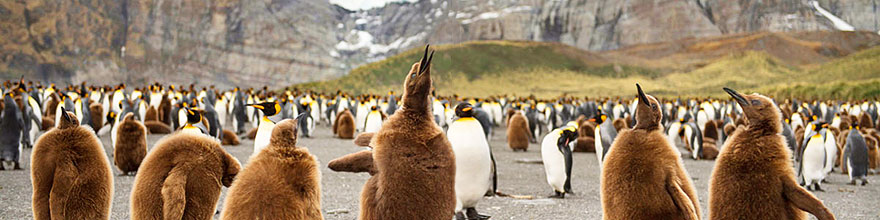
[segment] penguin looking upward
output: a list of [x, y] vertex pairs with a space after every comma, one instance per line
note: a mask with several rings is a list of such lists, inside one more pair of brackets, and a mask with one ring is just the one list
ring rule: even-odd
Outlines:
[[680, 155], [675, 148], [671, 146], [663, 132], [660, 122], [662, 118], [661, 106], [657, 99], [644, 93], [640, 86], [636, 83], [638, 92], [638, 103], [635, 109], [635, 117], [637, 122], [633, 129], [621, 131], [607, 155], [602, 168], [601, 185], [601, 194], [604, 219], [691, 219], [696, 220], [701, 218], [699, 202], [691, 180], [682, 163]]
[[254, 144], [253, 155], [256, 155], [258, 153], [266, 146], [270, 143], [271, 133], [275, 126], [275, 122], [268, 117], [274, 116], [280, 112], [281, 106], [276, 102], [264, 102], [257, 104], [251, 104], [247, 106], [249, 106], [258, 109], [263, 113], [263, 117], [261, 117], [257, 130], [256, 136], [254, 140]]
[[781, 136], [780, 111], [769, 98], [758, 94], [743, 95], [731, 89], [723, 88], [739, 105], [748, 122], [745, 128], [733, 133], [722, 149], [716, 161], [709, 186], [709, 218], [718, 220], [751, 218], [772, 219], [806, 219], [803, 210], [811, 213], [820, 220], [834, 219], [833, 214], [815, 197], [797, 183], [792, 166], [790, 152], [785, 144], [785, 139]]
[[14, 169], [19, 170], [21, 169], [19, 161], [22, 150], [22, 142], [21, 144], [22, 131], [25, 122], [23, 121], [22, 114], [17, 104], [14, 100], [13, 93], [9, 92], [4, 97], [4, 107], [2, 116], [2, 120], [0, 120], [0, 153], [2, 153], [0, 160], [0, 170], [4, 170], [4, 163], [9, 162], [13, 163]]
[[482, 127], [480, 122], [474, 118], [474, 108], [468, 103], [462, 103], [457, 106], [455, 111], [458, 119], [451, 123], [447, 132], [447, 136], [455, 154], [456, 162], [455, 192], [457, 197], [456, 210], [456, 219], [479, 219], [484, 218], [476, 212], [475, 206], [489, 189], [489, 181], [492, 176], [492, 164], [491, 155], [488, 142], [482, 132]]
[[455, 157], [450, 144], [445, 134], [433, 121], [429, 96], [432, 86], [430, 65], [433, 55], [427, 57], [428, 46], [420, 62], [414, 64], [405, 79], [402, 100], [403, 106], [383, 124], [381, 129], [372, 136], [370, 146], [374, 147], [372, 155], [376, 173], [365, 183], [361, 196], [360, 220], [387, 219], [405, 219], [448, 220], [453, 218], [456, 203], [455, 186], [455, 178], [456, 172]]

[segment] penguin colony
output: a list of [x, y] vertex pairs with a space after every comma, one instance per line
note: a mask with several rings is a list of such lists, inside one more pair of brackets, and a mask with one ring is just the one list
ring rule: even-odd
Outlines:
[[[33, 212], [36, 219], [62, 218], [85, 219], [108, 219], [113, 192], [113, 169], [136, 176], [130, 206], [132, 219], [179, 218], [211, 218], [216, 213], [221, 187], [231, 187], [220, 217], [224, 219], [322, 219], [320, 161], [304, 147], [297, 146], [297, 137], [312, 138], [316, 124], [331, 127], [336, 139], [355, 139], [355, 145], [369, 148], [330, 161], [327, 166], [338, 172], [365, 172], [372, 177], [364, 184], [359, 213], [363, 219], [486, 219], [493, 213], [477, 213], [482, 196], [497, 193], [494, 159], [488, 140], [493, 130], [505, 126], [509, 151], [526, 151], [538, 141], [547, 182], [547, 197], [562, 199], [578, 190], [571, 187], [571, 175], [583, 161], [573, 161], [572, 155], [581, 152], [595, 153], [602, 174], [600, 194], [606, 219], [624, 219], [641, 216], [663, 219], [729, 219], [756, 218], [803, 219], [807, 212], [819, 219], [834, 219], [834, 215], [809, 191], [821, 191], [829, 173], [843, 173], [849, 176], [848, 184], [864, 186], [880, 164], [880, 136], [875, 126], [880, 118], [880, 102], [873, 100], [852, 101], [772, 99], [757, 94], [743, 95], [728, 89], [732, 99], [657, 99], [640, 90], [631, 97], [593, 98], [564, 96], [552, 100], [504, 95], [482, 98], [439, 96], [433, 92], [430, 63], [434, 53], [427, 53], [407, 72], [402, 95], [357, 95], [339, 91], [328, 93], [295, 89], [272, 91], [267, 88], [222, 90], [212, 87], [151, 84], [136, 88], [123, 84], [112, 86], [69, 85], [64, 87], [38, 82], [6, 82], [2, 85], [3, 107], [0, 117], [0, 169], [30, 169], [33, 181]], [[708, 210], [701, 211], [693, 185], [680, 159], [716, 160], [709, 191]], [[222, 146], [236, 145], [251, 130], [256, 145], [245, 170]], [[30, 168], [19, 163], [23, 147], [33, 149]], [[104, 152], [98, 136], [111, 136], [111, 160]], [[153, 146], [146, 146], [145, 135], [168, 134]], [[651, 176], [620, 175], [650, 172]], [[754, 204], [755, 198], [767, 198], [764, 203]]]

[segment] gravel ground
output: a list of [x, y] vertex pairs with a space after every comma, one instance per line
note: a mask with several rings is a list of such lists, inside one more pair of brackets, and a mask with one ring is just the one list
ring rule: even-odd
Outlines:
[[[590, 153], [578, 153], [574, 154], [573, 189], [577, 194], [567, 195], [565, 199], [547, 199], [553, 193], [546, 181], [542, 164], [516, 162], [523, 160], [540, 160], [540, 145], [531, 144], [528, 152], [513, 152], [507, 147], [504, 130], [499, 128], [490, 142], [497, 161], [499, 180], [499, 191], [507, 194], [535, 196], [535, 199], [517, 199], [506, 197], [486, 197], [477, 207], [481, 214], [491, 215], [493, 219], [600, 219], [602, 214], [599, 193], [599, 171], [595, 155]], [[326, 219], [356, 219], [360, 192], [363, 184], [369, 178], [369, 174], [336, 173], [326, 168], [326, 163], [335, 158], [361, 150], [353, 145], [350, 140], [334, 139], [328, 127], [319, 125], [313, 138], [300, 138], [299, 146], [308, 148], [320, 160], [322, 175], [322, 207]], [[832, 211], [838, 219], [880, 219], [880, 177], [869, 176], [870, 185], [864, 186], [847, 186], [848, 177], [834, 173], [823, 187], [827, 192], [815, 193]], [[0, 219], [32, 219], [31, 202], [32, 193], [29, 173], [31, 148], [24, 150], [21, 163], [26, 170], [0, 171], [0, 211]], [[695, 183], [704, 217], [707, 213], [708, 183], [714, 161], [696, 161], [684, 158], [685, 165]], [[134, 176], [115, 176], [115, 186], [112, 219], [129, 219], [129, 197]], [[243, 140], [240, 146], [223, 146], [245, 165], [252, 152], [252, 140]], [[101, 137], [108, 154], [112, 155], [109, 136]], [[162, 136], [150, 135], [148, 139], [150, 149]], [[218, 207], [222, 207], [226, 189], [224, 187]], [[118, 175], [119, 171], [114, 167], [114, 173]]]

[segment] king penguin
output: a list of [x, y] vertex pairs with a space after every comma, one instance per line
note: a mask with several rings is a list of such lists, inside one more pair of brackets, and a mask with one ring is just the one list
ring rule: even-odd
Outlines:
[[184, 133], [195, 134], [208, 134], [207, 128], [205, 126], [202, 122], [202, 117], [201, 113], [197, 110], [190, 108], [183, 108], [185, 116], [183, 119], [187, 120], [183, 123], [184, 125], [180, 127], [180, 132]]
[[[821, 130], [820, 126], [811, 126], [812, 128], [802, 145], [803, 146], [797, 154], [799, 181], [808, 190], [823, 191], [820, 186], [821, 181], [825, 178], [824, 166], [826, 165], [827, 154], [825, 146], [825, 136], [826, 130]], [[822, 126], [827, 126], [827, 124], [822, 124]]]
[[452, 122], [447, 131], [447, 136], [455, 154], [456, 162], [455, 189], [457, 199], [456, 206], [456, 220], [473, 219], [484, 219], [489, 217], [479, 215], [475, 208], [477, 204], [489, 188], [489, 181], [492, 176], [492, 162], [488, 142], [482, 131], [482, 126], [480, 122], [474, 118], [474, 108], [468, 103], [460, 103], [455, 110], [458, 119]]
[[363, 113], [367, 115], [366, 116], [363, 127], [363, 132], [377, 132], [381, 127], [383, 120], [383, 116], [378, 107], [379, 106], [371, 106], [370, 109], [369, 113]]
[[33, 192], [32, 208], [35, 220], [51, 219], [110, 219], [110, 214], [113, 195], [113, 180], [112, 171], [101, 142], [90, 127], [81, 126], [74, 114], [63, 110], [61, 118], [56, 127], [42, 135], [36, 142], [31, 158], [31, 176]]
[[618, 133], [611, 120], [607, 120], [608, 118], [604, 113], [600, 112], [600, 113], [595, 115], [595, 117], [589, 120], [594, 122], [597, 124], [594, 130], [594, 141], [596, 153], [597, 158], [599, 162], [599, 168], [601, 169], [604, 159], [606, 155], [610, 149]]
[[0, 157], [0, 170], [4, 170], [4, 163], [8, 162], [13, 163], [13, 167], [16, 171], [21, 169], [19, 160], [22, 149], [21, 138], [24, 125], [22, 114], [17, 104], [14, 100], [13, 93], [9, 92], [4, 97], [4, 107], [2, 117], [2, 121], [0, 121], [0, 153], [2, 153], [2, 157]]
[[820, 220], [834, 219], [833, 214], [825, 207], [823, 203], [797, 183], [791, 161], [790, 151], [785, 144], [785, 140], [781, 135], [781, 116], [779, 108], [768, 98], [759, 94], [743, 95], [731, 89], [723, 88], [739, 105], [748, 122], [745, 128], [737, 129], [722, 148], [714, 166], [709, 184], [709, 219], [718, 220], [751, 218], [762, 219], [806, 219], [805, 215], [801, 210], [810, 212]]
[[691, 180], [682, 163], [680, 155], [675, 148], [671, 146], [661, 127], [662, 114], [659, 101], [654, 97], [645, 94], [640, 86], [636, 83], [638, 92], [638, 103], [635, 110], [635, 117], [637, 122], [633, 129], [622, 131], [615, 141], [606, 158], [600, 179], [603, 214], [603, 219], [701, 219], [700, 208], [698, 198]]
[[578, 136], [577, 131], [577, 127], [572, 125], [568, 125], [556, 129], [550, 132], [543, 138], [541, 146], [541, 154], [547, 181], [556, 194], [549, 196], [552, 198], [564, 198], [566, 193], [572, 193], [571, 184], [571, 176], [573, 160], [572, 157], [572, 151], [573, 145]]
[[260, 119], [258, 127], [256, 136], [254, 140], [254, 147], [252, 156], [258, 153], [266, 146], [270, 143], [271, 133], [275, 126], [275, 122], [268, 117], [274, 116], [280, 112], [281, 106], [276, 102], [264, 102], [257, 104], [253, 104], [247, 105], [258, 109], [263, 113], [263, 117]]
[[305, 114], [301, 118], [297, 120], [298, 126], [303, 130], [301, 130], [304, 137], [312, 137], [314, 132], [315, 128], [316, 121], [312, 114], [310, 114], [312, 106], [308, 105], [304, 106], [305, 111], [299, 115]]
[[846, 144], [844, 148], [843, 157], [844, 157], [842, 166], [846, 166], [846, 169], [850, 178], [850, 184], [855, 185], [857, 180], [861, 180], [861, 185], [866, 185], [868, 182], [866, 178], [868, 171], [869, 161], [867, 144], [859, 129], [858, 123], [853, 122], [853, 127], [851, 128], [846, 140]]

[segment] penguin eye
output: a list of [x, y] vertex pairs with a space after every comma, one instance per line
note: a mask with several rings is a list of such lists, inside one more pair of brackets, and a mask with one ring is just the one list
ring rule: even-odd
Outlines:
[[762, 103], [758, 100], [751, 100], [751, 104], [754, 105], [761, 105]]

